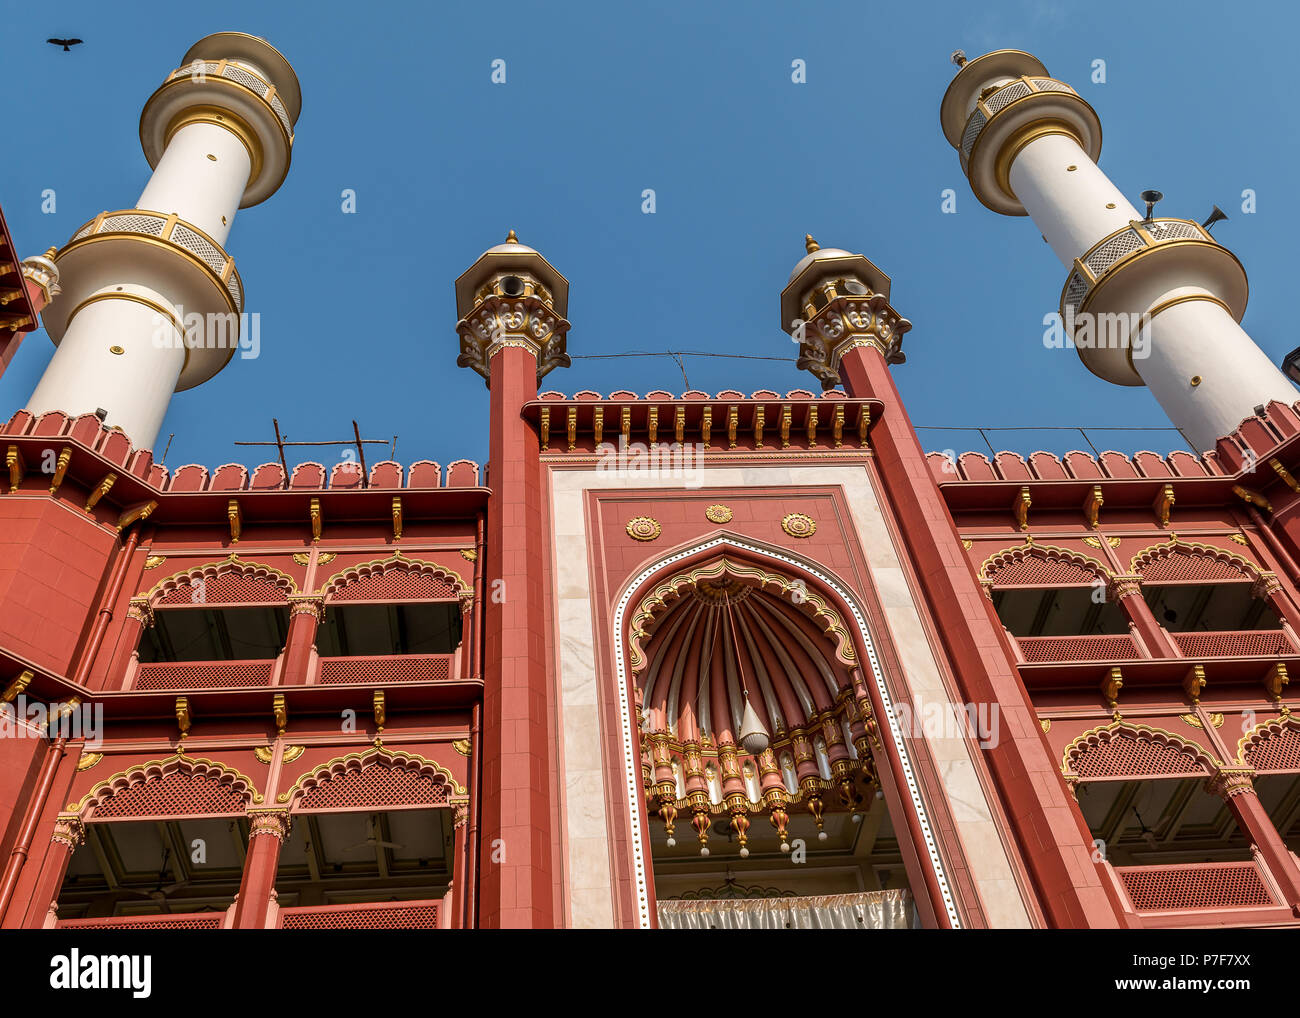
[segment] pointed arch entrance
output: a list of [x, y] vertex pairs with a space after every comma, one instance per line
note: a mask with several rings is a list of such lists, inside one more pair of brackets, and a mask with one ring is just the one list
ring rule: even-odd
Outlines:
[[[729, 818], [731, 829], [743, 834], [750, 814], [765, 815], [780, 832], [783, 814], [797, 808], [819, 818], [829, 802], [848, 808], [876, 776], [875, 753], [882, 756], [902, 804], [896, 830], [909, 840], [923, 872], [927, 897], [941, 925], [962, 926], [897, 710], [885, 679], [863, 605], [847, 586], [830, 572], [787, 551], [722, 532], [648, 564], [621, 589], [613, 615], [617, 688], [627, 798], [631, 815], [632, 871], [641, 926], [651, 926], [652, 896], [648, 839], [649, 820], [643, 782], [661, 820], [685, 811], [698, 832], [716, 813]], [[744, 688], [772, 739], [772, 746], [754, 757], [740, 747]], [[682, 755], [674, 776], [672, 747], [707, 735], [718, 753], [719, 777], [701, 777], [697, 761]], [[733, 650], [721, 652], [702, 643], [701, 631], [732, 639]], [[643, 759], [642, 732], [647, 730], [651, 759]], [[708, 670], [707, 694], [701, 699], [701, 669]], [[688, 665], [669, 659], [685, 647]], [[708, 714], [707, 733], [699, 724], [704, 703]], [[671, 782], [684, 794], [670, 802]], [[737, 612], [736, 599], [749, 606]]]

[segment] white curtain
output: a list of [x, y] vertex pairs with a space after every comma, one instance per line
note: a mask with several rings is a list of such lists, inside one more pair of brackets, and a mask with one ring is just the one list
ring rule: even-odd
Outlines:
[[910, 892], [903, 889], [820, 896], [724, 900], [667, 900], [658, 902], [659, 927], [667, 929], [894, 929], [919, 928], [920, 924]]

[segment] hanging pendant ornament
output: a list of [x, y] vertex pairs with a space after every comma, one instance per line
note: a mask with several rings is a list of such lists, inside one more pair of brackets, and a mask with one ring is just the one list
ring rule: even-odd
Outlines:
[[750, 703], [748, 684], [746, 679], [742, 653], [728, 594], [724, 593], [724, 601], [729, 629], [745, 702], [738, 740], [740, 746], [748, 754], [756, 756], [767, 750], [770, 744], [770, 735]]
[[770, 742], [770, 736], [746, 695], [744, 708], [739, 736], [739, 743], [746, 753], [756, 756], [768, 749]]

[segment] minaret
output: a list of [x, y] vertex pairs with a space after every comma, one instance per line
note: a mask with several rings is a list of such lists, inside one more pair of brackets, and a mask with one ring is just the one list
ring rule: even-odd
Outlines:
[[146, 103], [140, 122], [140, 142], [154, 173], [133, 209], [100, 213], [53, 256], [63, 293], [42, 313], [43, 323], [57, 349], [27, 405], [30, 412], [98, 413], [106, 425], [119, 427], [140, 449], [153, 446], [173, 392], [200, 385], [226, 365], [238, 347], [245, 302], [242, 282], [224, 246], [237, 209], [261, 203], [276, 191], [287, 174], [301, 99], [297, 77], [286, 59], [265, 40], [240, 33], [218, 33], [199, 40]]
[[1037, 58], [1017, 50], [999, 50], [967, 62], [960, 50], [953, 58], [960, 68], [942, 100], [941, 119], [944, 135], [957, 150], [975, 196], [989, 209], [1008, 215], [1029, 215], [1068, 272], [1060, 301], [1062, 321], [1085, 365], [1097, 376], [1119, 385], [1147, 385], [1173, 422], [1198, 450], [1207, 450], [1268, 401], [1295, 402], [1297, 391], [1238, 324], [1246, 308], [1247, 278], [1239, 261], [1195, 221], [1141, 214], [1095, 164], [1101, 148], [1101, 126], [1096, 112], [1068, 84], [1052, 79]]

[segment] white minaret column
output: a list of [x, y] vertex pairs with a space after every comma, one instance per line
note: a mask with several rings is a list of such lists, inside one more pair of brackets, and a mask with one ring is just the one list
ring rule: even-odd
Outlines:
[[265, 40], [240, 33], [219, 33], [200, 40], [145, 105], [140, 124], [141, 145], [154, 172], [134, 208], [103, 213], [84, 225], [54, 257], [63, 292], [42, 314], [43, 324], [58, 348], [27, 404], [30, 412], [100, 413], [106, 425], [121, 428], [139, 449], [153, 446], [173, 392], [197, 386], [223, 368], [239, 347], [244, 304], [243, 284], [224, 246], [237, 210], [262, 202], [278, 189], [288, 171], [301, 98], [296, 75], [284, 57]]
[[1063, 322], [1085, 365], [1098, 376], [1120, 385], [1147, 385], [1173, 422], [1196, 448], [1206, 451], [1269, 400], [1294, 403], [1297, 390], [1238, 324], [1246, 308], [1247, 278], [1238, 260], [1194, 220], [1145, 218], [1095, 164], [1101, 148], [1101, 125], [1095, 112], [1068, 84], [1052, 79], [1037, 58], [1020, 51], [1002, 49], [970, 61], [955, 54], [960, 69], [944, 96], [940, 114], [944, 133], [958, 152], [974, 193], [986, 207], [1006, 215], [1029, 215], [1069, 273], [1059, 302]]

